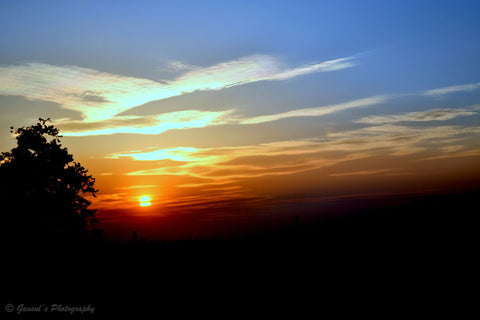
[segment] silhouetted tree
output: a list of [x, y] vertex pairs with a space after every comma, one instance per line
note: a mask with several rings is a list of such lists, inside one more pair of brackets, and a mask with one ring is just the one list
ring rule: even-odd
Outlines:
[[21, 241], [53, 240], [60, 241], [85, 239], [87, 235], [87, 220], [92, 226], [98, 222], [95, 216], [96, 211], [88, 208], [91, 203], [83, 195], [90, 194], [94, 196], [97, 191], [94, 187], [95, 180], [82, 165], [73, 161], [73, 157], [60, 143], [59, 130], [49, 123], [50, 119], [40, 119], [38, 123], [31, 126], [14, 129], [12, 126], [10, 132], [16, 135], [17, 146], [9, 152], [2, 152], [0, 156], [0, 209], [5, 227], [3, 231]]

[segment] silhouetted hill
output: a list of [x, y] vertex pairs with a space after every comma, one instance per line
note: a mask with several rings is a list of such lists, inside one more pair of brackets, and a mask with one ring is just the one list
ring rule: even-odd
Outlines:
[[[41, 295], [43, 301], [79, 301], [96, 305], [98, 313], [109, 314], [136, 313], [161, 307], [163, 311], [172, 310], [181, 316], [196, 311], [205, 314], [220, 310], [218, 306], [227, 306], [231, 316], [256, 305], [274, 309], [263, 315], [282, 314], [297, 316], [308, 310], [322, 314], [323, 303], [350, 303], [364, 298], [374, 290], [374, 302], [397, 309], [400, 301], [407, 301], [411, 304], [419, 303], [425, 297], [440, 299], [447, 290], [454, 290], [460, 282], [469, 281], [469, 270], [475, 255], [474, 245], [476, 238], [474, 218], [479, 192], [473, 191], [466, 193], [399, 197], [358, 204], [357, 208], [330, 215], [326, 214], [314, 221], [305, 221], [301, 215], [288, 227], [235, 240], [193, 240], [158, 242], [140, 239], [135, 243], [107, 243], [102, 245], [91, 243], [82, 247], [71, 248], [59, 245], [34, 251], [10, 251], [4, 260], [5, 274], [10, 275], [4, 287], [11, 301], [22, 302], [28, 296], [36, 302]], [[403, 300], [398, 295], [404, 292]]]

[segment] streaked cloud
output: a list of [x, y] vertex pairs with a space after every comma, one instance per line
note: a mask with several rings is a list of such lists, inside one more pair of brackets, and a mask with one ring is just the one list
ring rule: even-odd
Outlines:
[[118, 154], [110, 157], [110, 158], [127, 157], [131, 157], [136, 160], [152, 160], [156, 161], [161, 160], [170, 160], [183, 162], [191, 160], [191, 155], [198, 150], [194, 148], [177, 147], [177, 148], [157, 150], [149, 152], [140, 153], [124, 154]]
[[178, 69], [184, 69], [188, 71], [174, 80], [164, 81], [156, 81], [113, 74], [75, 66], [57, 66], [39, 63], [5, 66], [0, 66], [0, 94], [21, 96], [31, 99], [44, 100], [58, 103], [64, 108], [80, 112], [83, 116], [85, 122], [98, 122], [111, 119], [122, 112], [149, 102], [164, 99], [199, 90], [217, 90], [247, 83], [265, 80], [282, 80], [314, 72], [324, 72], [337, 70], [353, 66], [352, 58], [343, 58], [291, 69], [286, 69], [278, 58], [266, 55], [254, 55], [204, 68], [193, 68], [187, 65], [175, 63], [172, 66]]
[[[182, 210], [189, 210], [196, 206], [221, 206], [228, 202], [246, 199], [256, 199], [255, 184], [259, 181], [275, 181], [273, 177], [291, 176], [296, 180], [301, 174], [311, 176], [309, 183], [333, 183], [343, 177], [375, 177], [381, 179], [391, 176], [418, 174], [416, 164], [443, 159], [457, 159], [480, 156], [477, 145], [472, 143], [480, 134], [480, 127], [476, 126], [469, 127], [449, 125], [417, 127], [387, 123], [350, 130], [332, 132], [323, 137], [229, 147], [203, 148], [188, 146], [141, 151], [121, 152], [109, 155], [107, 161], [116, 161], [120, 158], [129, 158], [136, 162], [133, 170], [131, 166], [124, 168], [123, 174], [141, 183], [120, 189], [125, 190], [155, 189], [161, 185], [168, 190], [168, 183], [172, 186], [177, 198], [166, 197], [157, 201], [164, 208], [182, 206]], [[120, 198], [125, 202], [134, 203], [137, 199], [125, 194], [118, 194], [113, 190], [114, 198], [105, 197], [104, 206], [121, 204]], [[274, 184], [268, 188], [278, 188]], [[165, 186], [163, 181], [169, 181]]]
[[277, 114], [260, 116], [242, 120], [241, 123], [244, 124], [256, 124], [274, 121], [286, 118], [299, 117], [305, 117], [320, 116], [337, 112], [349, 109], [356, 108], [365, 107], [375, 105], [385, 102], [389, 98], [386, 96], [374, 96], [368, 98], [360, 99], [338, 104], [319, 107], [307, 108], [299, 109]]
[[[118, 154], [112, 157], [130, 157], [136, 160], [144, 160], [155, 161], [167, 159], [184, 161], [171, 166], [163, 166], [159, 168], [143, 170], [129, 173], [129, 175], [187, 175], [202, 178], [217, 180], [275, 174], [284, 174], [298, 172], [308, 169], [314, 162], [319, 165], [331, 163], [331, 160], [319, 159], [312, 155], [318, 153], [322, 144], [314, 140], [304, 140], [300, 141], [285, 141], [256, 145], [233, 147], [211, 148], [189, 148], [165, 149], [142, 153]], [[268, 159], [276, 156], [293, 157], [291, 160], [284, 158], [277, 162], [268, 161]], [[235, 163], [235, 159], [246, 159]], [[249, 157], [256, 157], [250, 160]]]
[[163, 64], [157, 68], [157, 69], [161, 71], [172, 72], [176, 73], [177, 72], [182, 72], [189, 71], [197, 69], [199, 69], [199, 67], [194, 65], [186, 64], [180, 61], [170, 61], [168, 62]]
[[162, 185], [129, 185], [131, 186], [116, 187], [115, 189], [129, 190], [136, 189], [148, 189], [157, 188], [161, 186]]
[[336, 173], [329, 174], [329, 176], [335, 177], [339, 177], [357, 175], [363, 176], [366, 175], [374, 175], [381, 174], [390, 173], [393, 171], [398, 171], [395, 169], [378, 169], [376, 170], [365, 170], [348, 172]]
[[101, 135], [120, 133], [151, 134], [159, 134], [169, 130], [177, 129], [198, 128], [229, 123], [228, 117], [234, 110], [220, 111], [216, 112], [210, 111], [185, 110], [150, 116], [118, 116], [102, 121], [89, 122], [85, 121], [59, 120], [55, 123], [62, 130], [62, 134], [66, 136], [78, 136]]
[[449, 86], [441, 88], [426, 91], [424, 95], [434, 95], [432, 96], [439, 95], [449, 94], [452, 93], [466, 91], [473, 91], [479, 89], [480, 89], [480, 82], [477, 83], [460, 85]]
[[424, 111], [404, 113], [395, 115], [376, 115], [363, 118], [355, 121], [359, 123], [376, 124], [394, 123], [403, 122], [418, 122], [439, 121], [443, 121], [453, 119], [457, 117], [464, 116], [468, 116], [476, 114], [480, 111], [480, 105], [476, 105], [465, 108], [454, 109], [452, 108], [432, 109]]
[[320, 63], [312, 64], [301, 67], [286, 70], [277, 74], [269, 76], [264, 80], [281, 80], [291, 78], [297, 76], [311, 73], [316, 72], [322, 72], [335, 71], [343, 69], [352, 67], [356, 65], [353, 61], [351, 57], [347, 58], [344, 58], [332, 60]]
[[447, 152], [433, 156], [434, 157], [428, 157], [419, 159], [419, 161], [427, 161], [443, 159], [459, 158], [468, 157], [479, 157], [480, 155], [480, 150], [476, 149], [472, 150], [469, 150], [461, 152]]
[[64, 108], [81, 112], [86, 121], [94, 122], [109, 119], [119, 113], [148, 102], [173, 95], [166, 86], [151, 80], [122, 76], [74, 66], [56, 66], [38, 63], [28, 63], [30, 64], [0, 67], [1, 76], [0, 81], [0, 95], [16, 95], [25, 97], [29, 99], [50, 101], [58, 103]]
[[268, 115], [244, 119], [239, 119], [232, 115], [236, 110], [216, 111], [210, 111], [188, 110], [173, 112], [152, 116], [118, 116], [102, 121], [93, 122], [65, 120], [60, 120], [56, 123], [62, 130], [62, 134], [69, 136], [101, 135], [119, 133], [154, 134], [159, 134], [169, 130], [176, 129], [198, 128], [226, 124], [256, 124], [294, 117], [315, 117], [342, 111], [348, 109], [365, 107], [379, 104], [388, 100], [388, 96], [375, 96], [332, 105], [319, 107], [298, 109], [278, 114]]
[[350, 57], [332, 60], [291, 69], [284, 69], [283, 65], [279, 59], [275, 57], [266, 55], [254, 55], [220, 64], [206, 68], [200, 68], [186, 73], [175, 80], [174, 84], [178, 87], [185, 88], [188, 93], [197, 90], [216, 90], [242, 84], [265, 80], [283, 80], [316, 72], [323, 72], [334, 71], [352, 67], [355, 65]]
[[[418, 158], [418, 154], [438, 155], [447, 154], [450, 158], [457, 151], [466, 155], [468, 149], [466, 141], [480, 134], [480, 127], [440, 126], [417, 128], [388, 124], [329, 134], [327, 137], [312, 139], [284, 141], [235, 147], [207, 148], [186, 148], [165, 149], [143, 152], [117, 154], [116, 157], [129, 157], [138, 161], [156, 161], [168, 159], [177, 161], [168, 166], [163, 164], [157, 168], [151, 168], [127, 173], [131, 176], [165, 175], [188, 176], [203, 179], [200, 183], [187, 184], [182, 187], [197, 187], [218, 184], [232, 183], [233, 181], [271, 175], [289, 175], [309, 170], [324, 169], [343, 162], [352, 163], [359, 160], [378, 156]], [[330, 176], [380, 174], [399, 174], [385, 169], [360, 169], [351, 172], [330, 174]], [[465, 143], [465, 147], [457, 147]]]

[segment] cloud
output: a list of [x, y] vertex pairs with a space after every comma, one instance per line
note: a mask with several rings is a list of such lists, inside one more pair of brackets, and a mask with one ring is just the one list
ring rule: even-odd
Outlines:
[[427, 95], [431, 95], [435, 96], [437, 95], [441, 95], [458, 92], [467, 91], [472, 91], [476, 90], [480, 88], [480, 82], [477, 83], [451, 86], [435, 89], [426, 91], [424, 94]]
[[91, 122], [87, 121], [76, 121], [61, 119], [55, 123], [62, 130], [62, 134], [66, 136], [77, 136], [100, 135], [119, 133], [154, 134], [159, 134], [172, 129], [179, 129], [198, 128], [226, 124], [256, 124], [294, 117], [307, 117], [320, 116], [354, 108], [365, 107], [382, 103], [388, 100], [388, 96], [375, 96], [370, 98], [359, 99], [339, 104], [320, 107], [299, 109], [283, 113], [256, 117], [245, 119], [238, 119], [231, 116], [235, 110], [215, 111], [186, 110], [151, 116], [118, 116], [102, 121]]
[[173, 72], [183, 72], [198, 69], [200, 68], [198, 66], [186, 64], [180, 61], [170, 61], [170, 62], [163, 64], [158, 68], [160, 71]]
[[196, 69], [185, 74], [175, 80], [175, 85], [185, 89], [189, 92], [197, 90], [214, 90], [226, 88], [237, 85], [259, 81], [270, 80], [283, 80], [316, 72], [325, 72], [339, 70], [355, 66], [351, 57], [332, 60], [291, 69], [287, 69], [283, 70], [282, 64], [277, 58], [266, 55], [254, 55], [243, 58], [223, 63], [211, 67]]
[[365, 107], [374, 105], [382, 103], [388, 100], [387, 96], [374, 96], [368, 98], [360, 99], [338, 104], [320, 107], [309, 108], [299, 109], [277, 114], [260, 116], [243, 120], [241, 123], [244, 124], [256, 124], [274, 121], [286, 118], [297, 117], [303, 117], [320, 116], [354, 108]]
[[[370, 97], [333, 105], [318, 107], [298, 109], [282, 113], [255, 117], [241, 120], [240, 124], [256, 124], [274, 121], [287, 118], [298, 117], [307, 117], [320, 116], [346, 110], [355, 108], [366, 107], [383, 103], [389, 100], [392, 96], [382, 95], [378, 95]], [[360, 119], [357, 122], [373, 124], [392, 123], [406, 121], [435, 121], [448, 120], [456, 117], [476, 114], [479, 109], [478, 104], [464, 109], [434, 109], [426, 111], [406, 113], [401, 115], [379, 116], [373, 116]], [[442, 94], [457, 91], [475, 90], [480, 87], [480, 83], [476, 84], [450, 87], [432, 90], [429, 91], [425, 94], [432, 95]], [[335, 66], [341, 65], [343, 59], [339, 59], [330, 67], [335, 68]], [[284, 74], [291, 74], [287, 71], [276, 76], [280, 77]], [[295, 72], [302, 69], [298, 68]]]
[[[233, 147], [209, 148], [199, 148], [185, 147], [170, 149], [161, 149], [147, 152], [125, 153], [113, 155], [116, 157], [129, 157], [138, 161], [156, 161], [169, 159], [176, 162], [156, 168], [152, 168], [128, 173], [128, 175], [172, 175], [189, 176], [204, 179], [203, 184], [208, 181], [217, 183], [239, 179], [243, 179], [268, 175], [286, 175], [314, 169], [325, 168], [343, 162], [372, 157], [376, 155], [399, 157], [410, 156], [424, 152], [431, 155], [433, 150], [436, 155], [455, 152], [450, 146], [459, 146], [480, 133], [480, 129], [476, 127], [438, 126], [427, 128], [414, 128], [406, 126], [390, 125], [380, 125], [360, 129], [334, 133], [322, 138], [299, 140], [289, 140], [262, 144]], [[363, 168], [354, 172], [363, 173]], [[462, 151], [469, 148], [456, 149]], [[374, 172], [365, 172], [369, 174]]]
[[447, 152], [431, 157], [430, 157], [419, 159], [419, 161], [428, 161], [442, 159], [460, 158], [471, 157], [479, 157], [480, 155], [480, 150], [476, 149], [478, 150], [469, 150], [462, 152]]
[[410, 155], [428, 150], [433, 150], [437, 153], [441, 153], [446, 152], [444, 148], [452, 144], [457, 146], [464, 144], [466, 149], [468, 144], [472, 148], [470, 140], [480, 134], [480, 127], [442, 126], [435, 126], [423, 128], [418, 128], [407, 126], [385, 124], [344, 132], [332, 133], [329, 137], [332, 144], [337, 146], [339, 150], [344, 149], [353, 152], [367, 151], [372, 152], [381, 151], [390, 155], [399, 156]]
[[[256, 145], [233, 147], [211, 148], [187, 148], [163, 149], [141, 153], [117, 154], [108, 157], [130, 157], [139, 161], [157, 161], [167, 159], [184, 162], [169, 166], [163, 166], [159, 168], [143, 170], [129, 173], [129, 175], [186, 175], [215, 180], [220, 179], [258, 176], [270, 174], [286, 174], [305, 170], [314, 162], [322, 162], [327, 163], [328, 161], [314, 157], [306, 157], [306, 155], [317, 153], [322, 143], [315, 141], [304, 140], [300, 141], [285, 141]], [[290, 161], [281, 161], [273, 163], [265, 160], [276, 156], [294, 156]], [[247, 159], [238, 163], [234, 163], [234, 159]], [[303, 157], [303, 161], [298, 161], [297, 156]], [[255, 159], [248, 159], [248, 157], [255, 157]]]
[[314, 72], [324, 72], [337, 70], [353, 66], [350, 58], [343, 58], [291, 69], [284, 69], [280, 60], [274, 57], [266, 55], [254, 55], [204, 68], [192, 68], [187, 65], [176, 63], [172, 65], [178, 69], [190, 70], [172, 81], [156, 81], [113, 74], [75, 66], [56, 66], [39, 63], [30, 63], [21, 65], [5, 66], [0, 67], [0, 94], [24, 96], [29, 99], [47, 100], [58, 103], [64, 108], [81, 112], [85, 122], [98, 122], [111, 119], [125, 111], [152, 101], [164, 99], [199, 90], [217, 90], [247, 83], [265, 80], [282, 80]]
[[374, 175], [383, 174], [394, 171], [396, 171], [399, 169], [378, 169], [374, 170], [365, 170], [348, 172], [336, 173], [329, 174], [329, 176], [336, 177], [350, 176], [359, 175], [363, 176], [366, 175]]
[[161, 160], [170, 160], [183, 162], [192, 160], [191, 157], [192, 154], [198, 150], [194, 148], [177, 147], [177, 148], [157, 150], [149, 152], [140, 153], [124, 154], [118, 154], [108, 157], [110, 158], [127, 157], [131, 157], [136, 160], [152, 160], [156, 161]]
[[62, 134], [66, 136], [78, 136], [101, 135], [120, 133], [151, 134], [159, 134], [169, 130], [178, 129], [198, 128], [229, 123], [228, 117], [234, 110], [220, 111], [216, 112], [212, 111], [184, 110], [152, 116], [118, 116], [102, 121], [89, 122], [83, 121], [60, 120], [55, 123], [62, 130]]
[[480, 105], [476, 105], [465, 108], [457, 109], [448, 108], [436, 109], [432, 109], [424, 111], [416, 112], [412, 112], [395, 115], [385, 115], [371, 116], [360, 119], [356, 121], [357, 123], [378, 124], [392, 123], [405, 122], [418, 122], [439, 121], [443, 121], [453, 119], [457, 117], [464, 116], [468, 116], [472, 115], [477, 114], [480, 109]]
[[290, 78], [297, 76], [311, 73], [316, 72], [320, 72], [335, 71], [343, 69], [352, 67], [356, 65], [353, 61], [351, 57], [347, 58], [344, 58], [332, 60], [320, 63], [312, 64], [297, 68], [293, 69], [286, 70], [275, 75], [269, 76], [264, 80], [282, 80]]
[[167, 97], [171, 94], [165, 86], [151, 80], [128, 77], [101, 72], [91, 69], [69, 66], [63, 67], [37, 63], [31, 63], [23, 65], [0, 67], [1, 76], [0, 81], [0, 95], [17, 95], [36, 100], [45, 100], [58, 103], [64, 108], [81, 112], [86, 121], [100, 121], [112, 118], [117, 114], [134, 107], [162, 97]]
[[211, 67], [201, 68], [187, 72], [179, 77], [174, 81], [174, 86], [180, 89], [181, 92], [192, 92], [196, 90], [216, 90], [230, 87], [247, 83], [265, 80], [272, 76], [282, 72], [280, 61], [274, 57], [266, 55], [254, 55], [227, 62], [220, 63]]
[[149, 189], [161, 187], [161, 185], [129, 185], [131, 186], [117, 187], [115, 189], [129, 190], [136, 189]]

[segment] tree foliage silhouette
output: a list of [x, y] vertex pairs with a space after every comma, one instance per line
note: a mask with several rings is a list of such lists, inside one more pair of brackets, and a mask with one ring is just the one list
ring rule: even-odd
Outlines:
[[17, 146], [9, 152], [2, 152], [0, 156], [0, 196], [3, 220], [8, 222], [7, 229], [16, 235], [36, 239], [54, 238], [69, 239], [79, 239], [87, 235], [87, 220], [92, 226], [99, 221], [95, 217], [96, 210], [89, 209], [91, 202], [83, 197], [88, 194], [95, 196], [97, 191], [94, 187], [95, 180], [82, 165], [73, 161], [73, 157], [60, 142], [59, 130], [49, 123], [50, 119], [41, 119], [34, 125], [16, 129], [11, 127], [9, 132], [16, 135]]

